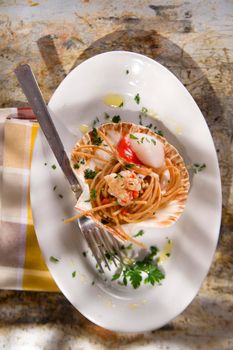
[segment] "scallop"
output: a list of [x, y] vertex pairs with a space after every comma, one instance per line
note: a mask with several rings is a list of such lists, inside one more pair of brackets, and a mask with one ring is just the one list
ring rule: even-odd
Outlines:
[[162, 142], [161, 142], [156, 138], [152, 136], [142, 133], [134, 133], [129, 135], [129, 139], [131, 146], [131, 147], [140, 161], [144, 164], [155, 168], [159, 168], [163, 165], [165, 160], [164, 151], [164, 146]]

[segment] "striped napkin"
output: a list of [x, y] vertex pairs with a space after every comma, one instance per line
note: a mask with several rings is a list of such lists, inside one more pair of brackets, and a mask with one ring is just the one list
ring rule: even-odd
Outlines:
[[34, 290], [41, 291], [59, 291], [47, 268], [44, 261], [38, 244], [33, 225], [32, 214], [30, 203], [30, 192], [29, 188], [30, 176], [30, 168], [34, 144], [38, 129], [38, 125], [32, 113], [31, 109], [25, 109], [8, 108], [4, 109], [0, 109], [0, 289]]

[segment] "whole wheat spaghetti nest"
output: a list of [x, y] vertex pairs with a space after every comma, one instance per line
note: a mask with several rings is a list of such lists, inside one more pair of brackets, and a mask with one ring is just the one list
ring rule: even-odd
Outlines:
[[71, 162], [77, 176], [89, 191], [89, 198], [85, 200], [81, 196], [76, 206], [79, 213], [73, 217], [66, 220], [67, 223], [84, 215], [92, 217], [100, 227], [106, 229], [121, 240], [128, 240], [137, 244], [143, 245], [124, 231], [124, 225], [135, 223], [149, 222], [153, 225], [161, 227], [169, 226], [177, 221], [184, 209], [190, 185], [188, 172], [183, 160], [176, 148], [169, 144], [165, 138], [142, 126], [129, 123], [107, 123], [85, 134], [75, 146], [71, 155]]

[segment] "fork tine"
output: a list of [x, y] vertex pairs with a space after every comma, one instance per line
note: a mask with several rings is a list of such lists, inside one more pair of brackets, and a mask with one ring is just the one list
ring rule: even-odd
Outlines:
[[90, 230], [86, 231], [87, 230], [82, 230], [82, 231], [91, 251], [94, 256], [97, 263], [102, 273], [104, 273], [104, 270], [101, 264], [101, 260], [98, 255], [98, 248], [94, 239], [93, 238], [92, 233], [94, 233]]
[[98, 246], [99, 250], [104, 262], [105, 262], [106, 266], [109, 270], [110, 271], [111, 269], [105, 254], [106, 254], [107, 251], [104, 240], [103, 241], [102, 235], [100, 231], [96, 226], [94, 231], [94, 233], [93, 231], [95, 241], [97, 246]]
[[115, 258], [113, 254], [112, 255], [113, 251], [113, 247], [110, 241], [109, 237], [109, 233], [106, 231], [102, 229], [100, 229], [102, 241], [103, 241], [106, 248], [106, 250], [110, 255], [115, 266], [117, 267], [116, 259]]
[[111, 235], [111, 239], [115, 250], [117, 255], [119, 256], [121, 262], [123, 263], [123, 259], [120, 249], [120, 244], [118, 240], [114, 237]]
[[123, 262], [122, 255], [120, 249], [120, 244], [116, 238], [112, 236], [109, 232], [101, 227], [96, 226], [96, 223], [89, 217], [84, 217], [79, 218], [78, 222], [80, 229], [83, 234], [94, 257], [102, 273], [104, 273], [104, 270], [101, 264], [103, 261], [110, 272], [111, 268], [107, 258], [106, 253], [109, 253], [115, 266], [117, 267], [119, 262]]

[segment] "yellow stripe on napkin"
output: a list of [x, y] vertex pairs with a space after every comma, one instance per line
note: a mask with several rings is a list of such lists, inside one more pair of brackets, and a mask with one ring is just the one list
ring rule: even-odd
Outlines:
[[[27, 215], [28, 219], [28, 223], [26, 233], [25, 259], [24, 266], [23, 281], [22, 286], [24, 290], [49, 291], [59, 291], [59, 290], [48, 270], [45, 263], [41, 252], [38, 244], [34, 228], [35, 227], [31, 224], [32, 220], [32, 212], [30, 202], [30, 189], [28, 192], [28, 211]], [[30, 164], [31, 166], [32, 155], [35, 141], [38, 129], [38, 123], [32, 123], [31, 130], [30, 158]]]

